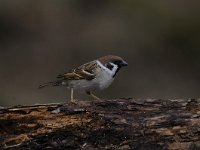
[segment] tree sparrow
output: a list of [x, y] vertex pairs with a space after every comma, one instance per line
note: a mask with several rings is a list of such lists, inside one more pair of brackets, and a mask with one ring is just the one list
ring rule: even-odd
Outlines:
[[63, 74], [61, 74], [57, 76], [58, 80], [56, 81], [46, 83], [39, 86], [39, 88], [42, 88], [48, 86], [67, 86], [70, 90], [71, 88], [71, 102], [74, 102], [73, 91], [74, 90], [82, 90], [86, 92], [89, 95], [96, 99], [100, 99], [94, 95], [91, 91], [100, 90], [107, 88], [113, 81], [120, 68], [128, 65], [126, 61], [124, 61], [121, 57], [113, 55], [106, 55], [108, 56], [101, 57], [93, 61], [84, 64], [75, 69], [73, 69]]

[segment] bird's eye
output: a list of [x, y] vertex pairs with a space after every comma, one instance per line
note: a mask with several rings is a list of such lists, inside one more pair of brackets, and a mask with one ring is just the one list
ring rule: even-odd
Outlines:
[[112, 70], [114, 66], [112, 64], [108, 63], [107, 62], [106, 67], [111, 70]]
[[117, 65], [118, 65], [122, 62], [120, 61], [117, 60], [117, 61], [112, 62]]

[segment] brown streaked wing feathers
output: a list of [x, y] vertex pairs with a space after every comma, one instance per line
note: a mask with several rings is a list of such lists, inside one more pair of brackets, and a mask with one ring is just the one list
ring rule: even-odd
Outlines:
[[87, 63], [81, 66], [76, 69], [71, 70], [63, 74], [57, 76], [57, 78], [62, 78], [68, 80], [79, 80], [83, 79], [90, 80], [94, 79], [95, 77], [94, 71], [97, 65], [97, 64], [94, 60], [93, 62]]

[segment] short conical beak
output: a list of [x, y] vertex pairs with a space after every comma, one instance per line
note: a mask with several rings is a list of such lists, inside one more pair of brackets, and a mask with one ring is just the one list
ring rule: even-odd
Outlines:
[[123, 66], [128, 66], [128, 63], [126, 61], [122, 61], [120, 65]]

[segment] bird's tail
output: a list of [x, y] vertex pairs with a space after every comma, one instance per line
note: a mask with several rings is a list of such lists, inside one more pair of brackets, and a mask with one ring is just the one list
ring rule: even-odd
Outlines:
[[58, 86], [62, 85], [62, 81], [60, 80], [56, 81], [49, 82], [39, 85], [38, 89], [41, 89], [48, 86]]

